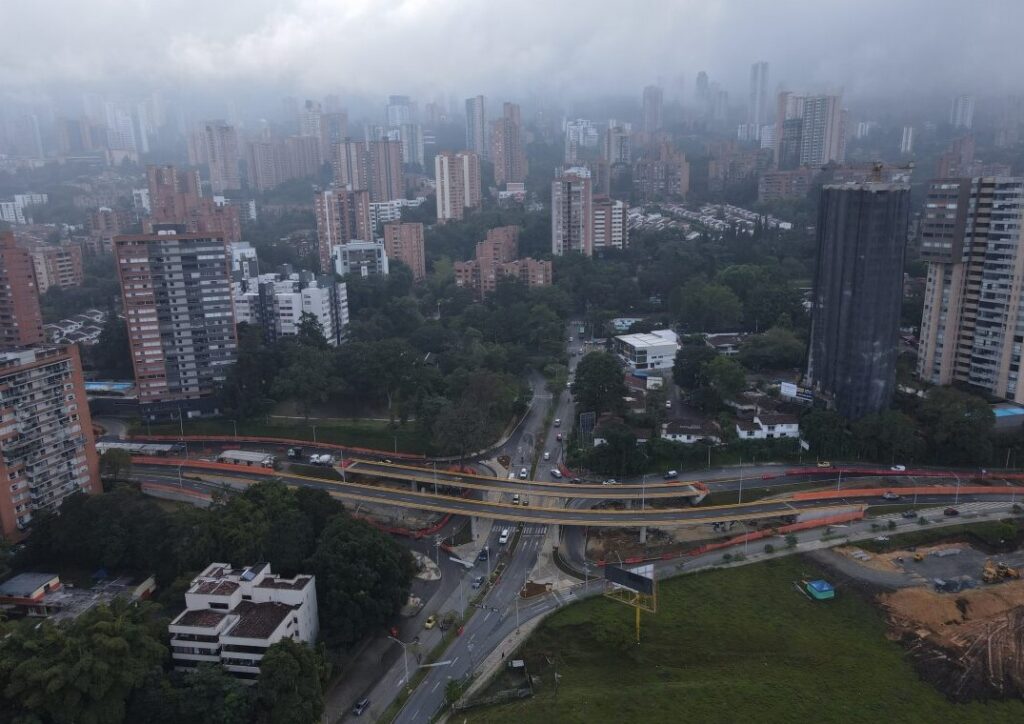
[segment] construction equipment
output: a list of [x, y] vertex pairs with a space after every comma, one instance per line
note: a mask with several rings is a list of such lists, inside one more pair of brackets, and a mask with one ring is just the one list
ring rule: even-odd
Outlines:
[[987, 559], [983, 568], [982, 575], [982, 580], [987, 583], [996, 583], [1004, 580], [1013, 579], [1020, 579], [1021, 575], [1019, 569], [1014, 568], [1003, 562], [994, 563], [991, 559]]

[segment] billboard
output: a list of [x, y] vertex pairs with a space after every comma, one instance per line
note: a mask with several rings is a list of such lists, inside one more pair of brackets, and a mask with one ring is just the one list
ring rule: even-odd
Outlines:
[[606, 565], [604, 568], [606, 580], [617, 586], [650, 596], [654, 593], [653, 565], [643, 566], [631, 571], [616, 566]]

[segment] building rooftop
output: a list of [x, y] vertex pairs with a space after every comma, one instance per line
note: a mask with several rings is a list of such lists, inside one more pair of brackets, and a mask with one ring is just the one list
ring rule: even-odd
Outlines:
[[241, 638], [266, 639], [274, 632], [294, 608], [290, 605], [272, 602], [255, 603], [243, 600], [232, 612], [239, 615], [239, 621], [224, 635]]
[[215, 628], [229, 614], [226, 612], [213, 610], [211, 609], [192, 609], [182, 612], [170, 625], [195, 627], [200, 628]]
[[6, 581], [0, 585], [0, 596], [16, 598], [29, 598], [38, 590], [55, 580], [59, 581], [59, 575], [51, 573], [39, 573], [30, 572], [17, 575]]
[[258, 588], [270, 588], [279, 589], [300, 590], [306, 587], [313, 578], [309, 576], [299, 576], [291, 580], [272, 578], [266, 578], [257, 585]]
[[198, 582], [189, 589], [189, 593], [209, 595], [229, 595], [239, 588], [239, 584], [235, 582], [226, 580], [206, 580]]
[[791, 414], [770, 412], [772, 413], [762, 412], [757, 415], [757, 419], [764, 425], [788, 425], [797, 424], [799, 420], [797, 416]]
[[671, 330], [665, 329], [661, 330], [654, 330], [649, 333], [638, 333], [616, 336], [617, 339], [634, 347], [640, 347], [661, 345], [668, 344], [677, 344], [678, 340], [676, 333]]

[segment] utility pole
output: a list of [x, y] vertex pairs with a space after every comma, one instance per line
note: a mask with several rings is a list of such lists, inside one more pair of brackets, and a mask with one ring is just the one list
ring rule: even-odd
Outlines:
[[403, 659], [405, 674], [405, 684], [407, 688], [411, 690], [410, 685], [407, 652], [407, 645], [397, 638], [389, 635], [388, 638], [397, 643], [402, 647], [403, 653]]

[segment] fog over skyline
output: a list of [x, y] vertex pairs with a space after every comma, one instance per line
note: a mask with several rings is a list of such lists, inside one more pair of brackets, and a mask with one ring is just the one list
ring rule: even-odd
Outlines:
[[845, 3], [779, 0], [769, 3], [652, 0], [633, 4], [600, 0], [584, 4], [526, 0], [512, 6], [454, 0], [409, 0], [389, 4], [367, 0], [250, 0], [243, 4], [188, 0], [96, 0], [90, 3], [58, 0], [40, 3], [11, 3], [4, 13], [8, 30], [0, 47], [0, 96], [24, 100], [77, 91], [162, 91], [210, 93], [229, 89], [317, 96], [333, 92], [368, 97], [400, 92], [423, 98], [440, 95], [464, 97], [480, 92], [508, 97], [549, 96], [570, 100], [588, 96], [637, 94], [643, 85], [661, 81], [671, 98], [681, 87], [685, 98], [692, 97], [696, 72], [704, 70], [740, 103], [744, 103], [750, 63], [763, 59], [771, 64], [770, 86], [813, 91], [843, 91], [848, 98], [957, 93], [1000, 94], [1024, 91], [1016, 47], [1024, 18], [1024, 3], [1004, 0], [983, 3], [984, 12], [965, 2], [916, 0]]

